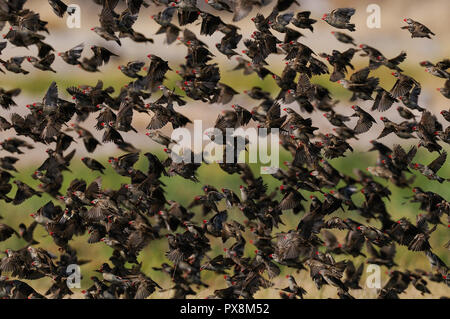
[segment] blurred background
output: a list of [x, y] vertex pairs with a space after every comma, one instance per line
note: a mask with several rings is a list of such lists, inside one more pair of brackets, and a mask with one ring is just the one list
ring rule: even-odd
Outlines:
[[[352, 7], [357, 10], [351, 21], [356, 24], [356, 31], [351, 33], [357, 45], [364, 43], [379, 49], [387, 58], [393, 58], [403, 50], [407, 52], [407, 59], [400, 66], [406, 74], [414, 77], [423, 86], [419, 104], [437, 114], [440, 110], [449, 108], [449, 102], [435, 89], [443, 86], [444, 81], [426, 73], [418, 62], [425, 60], [436, 62], [449, 57], [450, 42], [448, 16], [450, 0], [357, 1], [343, 0], [299, 0], [301, 6], [294, 5], [284, 12], [311, 11], [311, 17], [319, 21], [314, 26], [314, 33], [301, 29], [303, 36], [299, 40], [317, 53], [346, 50], [349, 46], [338, 42], [330, 32], [336, 30], [321, 20], [322, 15], [338, 7]], [[14, 100], [19, 105], [8, 111], [1, 110], [0, 115], [8, 119], [12, 112], [27, 114], [26, 104], [41, 101], [51, 81], [57, 81], [60, 96], [69, 99], [66, 87], [84, 84], [94, 85], [101, 78], [106, 86], [113, 86], [117, 92], [131, 81], [116, 68], [120, 65], [136, 60], [148, 62], [147, 54], [155, 54], [168, 61], [172, 70], [176, 71], [184, 60], [186, 48], [177, 41], [169, 46], [165, 41], [165, 35], [154, 35], [160, 26], [150, 18], [165, 7], [152, 5], [142, 10], [134, 29], [154, 39], [154, 43], [138, 44], [122, 38], [122, 46], [105, 41], [89, 29], [99, 25], [97, 18], [102, 8], [91, 1], [68, 1], [81, 6], [81, 29], [67, 28], [66, 19], [57, 18], [46, 1], [29, 1], [26, 7], [40, 13], [41, 19], [47, 21], [50, 32], [45, 41], [53, 46], [57, 52], [65, 51], [80, 43], [86, 44], [83, 56], [92, 56], [89, 45], [99, 45], [107, 48], [120, 56], [101, 68], [101, 73], [89, 73], [64, 63], [58, 56], [53, 66], [57, 73], [37, 71], [25, 61], [22, 67], [31, 73], [27, 75], [0, 74], [0, 87], [5, 89], [22, 88], [22, 94]], [[220, 170], [216, 164], [202, 165], [199, 171], [200, 183], [196, 184], [178, 177], [163, 180], [166, 184], [167, 197], [187, 206], [194, 196], [202, 193], [201, 187], [205, 184], [230, 188], [238, 192], [241, 181], [237, 175], [231, 176]], [[229, 60], [217, 51], [214, 44], [220, 41], [222, 35], [218, 33], [210, 37], [199, 35], [199, 21], [185, 27], [196, 33], [199, 39], [207, 44], [221, 70], [221, 81], [240, 92], [259, 86], [275, 95], [279, 90], [271, 76], [262, 81], [254, 74], [244, 77], [241, 71], [230, 71], [237, 64], [233, 57]], [[351, 140], [356, 152], [329, 162], [349, 175], [355, 168], [364, 169], [375, 164], [376, 154], [367, 152], [370, 147], [368, 142], [378, 136], [383, 127], [378, 119], [383, 115], [395, 122], [402, 121], [394, 107], [383, 113], [374, 112], [373, 116], [379, 123], [368, 132], [359, 136], [359, 141]], [[175, 108], [192, 120], [202, 119], [204, 128], [212, 126], [219, 112], [237, 103], [249, 109], [256, 106], [258, 102], [241, 93], [228, 105], [207, 104], [189, 100], [187, 106]], [[92, 260], [82, 267], [83, 281], [81, 289], [73, 289], [78, 297], [80, 290], [88, 288], [89, 278], [111, 254], [112, 250], [103, 243], [90, 245], [86, 243], [87, 236], [75, 238], [71, 244], [79, 252], [79, 258]], [[151, 269], [167, 261], [164, 254], [168, 247], [164, 240], [152, 242], [139, 256], [143, 271], [165, 288], [171, 287], [170, 278]], [[0, 202], [0, 214], [4, 218], [2, 222], [17, 228], [19, 222], [32, 223], [30, 215], [52, 198], [43, 195], [42, 199], [34, 197], [17, 207]], [[35, 145], [35, 149], [17, 157], [21, 158], [16, 166], [19, 170], [14, 177], [36, 188], [38, 183], [30, 177], [46, 158], [46, 145]], [[150, 151], [165, 159], [161, 147], [144, 135], [151, 115], [136, 114], [132, 125], [140, 132], [123, 134], [124, 139], [143, 151]], [[408, 204], [412, 191], [389, 185], [393, 194], [386, 206], [394, 219], [406, 216], [413, 221], [418, 213], [418, 204]], [[98, 146], [94, 157], [108, 167], [102, 179], [105, 188], [115, 188], [129, 180], [118, 176], [108, 165], [107, 157], [123, 155], [113, 143]], [[352, 114], [348, 100], [351, 94], [336, 83], [328, 81], [329, 75], [313, 77], [312, 82], [326, 86], [339, 102], [337, 111], [346, 115]], [[431, 270], [424, 254], [411, 252], [404, 247], [398, 247], [396, 261], [400, 268]], [[412, 39], [407, 31], [399, 29], [408, 17], [423, 23], [437, 35], [431, 39]], [[77, 178], [84, 178], [88, 183], [98, 177], [81, 163], [80, 158], [88, 154], [79, 142], [75, 147], [77, 152], [70, 168]], [[298, 283], [308, 291], [307, 298], [335, 297], [335, 290], [328, 287], [318, 291], [312, 283], [306, 271], [296, 275]], [[448, 251], [442, 245], [449, 240], [448, 229], [440, 226], [430, 239], [434, 252], [448, 264], [450, 260]], [[420, 174], [413, 185], [439, 194], [449, 201], [450, 191], [447, 185], [430, 181]], [[198, 299], [207, 296], [214, 290], [225, 287], [223, 278], [207, 272], [201, 274], [212, 288], [199, 290]], [[370, 3], [381, 7], [381, 28], [370, 29], [365, 22], [371, 13], [365, 10]], [[380, 78], [380, 85], [389, 91], [395, 81], [389, 69], [382, 67], [371, 74]], [[250, 19], [258, 12], [255, 7], [247, 18], [235, 24], [240, 27], [244, 40], [256, 29]], [[37, 55], [36, 47], [27, 50], [8, 45], [1, 58], [24, 55]], [[38, 227], [35, 235], [41, 247], [56, 252], [56, 247], [42, 228]], [[271, 55], [267, 60], [269, 70], [280, 75], [285, 65], [280, 55]], [[315, 126], [319, 126], [322, 133], [331, 132], [332, 127], [319, 111], [311, 115]], [[280, 227], [279, 232], [295, 227], [299, 217], [287, 211], [283, 217], [286, 226]], [[199, 0], [198, 5], [200, 9], [220, 16], [225, 23], [232, 23], [232, 15], [211, 10], [204, 2]], [[1, 252], [6, 248], [19, 249], [26, 243], [13, 237], [0, 245]], [[449, 288], [429, 282], [434, 299], [450, 293]], [[396, 142], [408, 147], [415, 141], [401, 140], [392, 134], [379, 141], [389, 146]], [[437, 156], [420, 149], [417, 156], [417, 162], [427, 164]], [[212, 256], [222, 253], [224, 246], [220, 241], [211, 238]], [[168, 72], [166, 86], [173, 88], [181, 78], [174, 72]], [[372, 289], [351, 292], [356, 297], [376, 297], [376, 291]], [[102, 132], [93, 130], [94, 116], [81, 125], [87, 128], [100, 140]], [[367, 58], [361, 58], [358, 52], [352, 62], [357, 70], [367, 65]], [[29, 283], [41, 292], [49, 285], [47, 279]], [[278, 297], [278, 290], [259, 291], [255, 297]], [[271, 191], [280, 184], [271, 176], [263, 176]], [[411, 286], [405, 297], [416, 298], [423, 297]], [[439, 172], [442, 177], [450, 178], [450, 168], [447, 163]], [[239, 211], [229, 210], [230, 218], [242, 221]], [[258, 11], [266, 16], [272, 11], [273, 3]], [[65, 172], [64, 192], [74, 174]], [[346, 216], [362, 221], [356, 214], [339, 212], [337, 216]], [[282, 279], [276, 279], [275, 286], [282, 289], [288, 283]], [[146, 170], [147, 161], [142, 159], [136, 164], [139, 169]], [[13, 131], [0, 132], [0, 140], [12, 136]], [[152, 297], [168, 298], [171, 292], [155, 293]], [[280, 163], [290, 159], [289, 154], [281, 152]], [[363, 202], [362, 196], [358, 194], [354, 196], [356, 204]], [[248, 244], [248, 255], [253, 255], [254, 246]], [[360, 102], [360, 106], [367, 108], [372, 102]], [[343, 239], [344, 232], [335, 232], [339, 239]], [[244, 47], [242, 40], [236, 52], [240, 52]], [[298, 111], [298, 106], [294, 103], [288, 106]], [[155, 93], [149, 101], [158, 98], [160, 93]], [[358, 264], [365, 261], [360, 257], [354, 261]], [[384, 272], [382, 284], [389, 278]], [[161, 131], [170, 135], [170, 129], [166, 128]], [[352, 120], [348, 127], [353, 127], [357, 121]], [[11, 155], [1, 150], [0, 156]], [[438, 114], [438, 119], [445, 124], [445, 120]], [[259, 165], [252, 165], [258, 174]], [[283, 35], [273, 31], [281, 40]], [[200, 212], [199, 214], [194, 220], [201, 221]], [[9, 195], [15, 194], [15, 187]]]

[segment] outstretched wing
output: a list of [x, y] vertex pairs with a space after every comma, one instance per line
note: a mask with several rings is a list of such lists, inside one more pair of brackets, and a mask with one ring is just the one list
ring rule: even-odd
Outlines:
[[392, 127], [384, 127], [383, 131], [380, 134], [377, 138], [378, 139], [382, 138], [394, 132], [394, 128]]
[[57, 82], [52, 82], [43, 100], [43, 104], [46, 106], [50, 107], [55, 108], [57, 107], [58, 93], [58, 89], [56, 83]]
[[427, 166], [435, 173], [442, 167], [446, 160], [447, 156], [447, 152], [445, 151], [440, 155]]
[[395, 65], [397, 65], [404, 61], [405, 60], [407, 55], [406, 52], [402, 51], [398, 56], [389, 60], [389, 62]]
[[366, 67], [352, 74], [350, 78], [351, 81], [357, 83], [364, 83], [367, 79], [368, 76], [370, 72], [370, 68]]
[[355, 9], [353, 8], [339, 8], [332, 11], [331, 14], [332, 15], [343, 22], [349, 22], [350, 18], [355, 14]]

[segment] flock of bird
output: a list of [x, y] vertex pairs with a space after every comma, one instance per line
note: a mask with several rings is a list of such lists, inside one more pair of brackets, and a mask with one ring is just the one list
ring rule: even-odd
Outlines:
[[[450, 202], [437, 193], [425, 190], [414, 184], [414, 170], [447, 188], [448, 179], [438, 174], [447, 157], [441, 143], [450, 143], [450, 127], [442, 124], [450, 121], [450, 111], [444, 110], [437, 116], [419, 103], [421, 84], [399, 68], [407, 55], [405, 51], [392, 58], [385, 57], [379, 50], [366, 44], [357, 46], [353, 38], [342, 30], [355, 31], [355, 25], [350, 21], [356, 9], [338, 8], [322, 16], [337, 40], [350, 46], [345, 52], [317, 53], [298, 40], [303, 36], [299, 29], [312, 33], [317, 22], [309, 11], [294, 13], [287, 11], [296, 0], [278, 0], [267, 18], [259, 13], [251, 19], [256, 29], [249, 39], [242, 39], [239, 26], [232, 24], [247, 17], [253, 9], [269, 5], [268, 0], [206, 0], [206, 11], [201, 11], [193, 0], [152, 0], [151, 4], [138, 0], [127, 0], [122, 12], [118, 12], [119, 0], [93, 0], [102, 7], [98, 26], [90, 29], [105, 40], [121, 45], [124, 38], [143, 43], [154, 41], [132, 28], [144, 6], [163, 9], [151, 17], [160, 27], [156, 34], [165, 34], [167, 43], [180, 42], [187, 50], [184, 63], [174, 72], [169, 62], [153, 54], [147, 56], [150, 62], [132, 61], [117, 68], [131, 80], [117, 94], [99, 80], [96, 86], [82, 85], [66, 88], [72, 100], [63, 99], [54, 81], [42, 99], [26, 106], [27, 115], [10, 114], [10, 118], [0, 117], [0, 131], [10, 130], [13, 136], [0, 142], [1, 150], [11, 154], [0, 158], [0, 197], [6, 214], [8, 205], [18, 205], [36, 196], [50, 195], [52, 199], [17, 227], [0, 223], [0, 242], [17, 235], [28, 244], [20, 250], [6, 249], [0, 263], [0, 298], [64, 298], [75, 294], [67, 285], [67, 265], [83, 265], [89, 261], [79, 259], [72, 244], [80, 235], [89, 234], [85, 247], [100, 242], [114, 249], [108, 261], [90, 261], [102, 264], [91, 279], [92, 285], [82, 291], [83, 298], [147, 298], [157, 291], [173, 291], [173, 299], [194, 296], [209, 285], [202, 280], [202, 273], [211, 272], [224, 277], [224, 288], [216, 287], [208, 298], [252, 298], [261, 289], [278, 289], [281, 298], [292, 299], [303, 298], [308, 293], [294, 277], [300, 272], [309, 272], [312, 281], [319, 290], [324, 286], [334, 287], [339, 298], [353, 298], [352, 291], [364, 288], [361, 279], [365, 264], [355, 265], [351, 257], [365, 256], [365, 263], [380, 265], [388, 269], [389, 279], [378, 291], [378, 298], [397, 298], [411, 285], [423, 294], [432, 294], [427, 285], [430, 281], [450, 287], [448, 266], [433, 250], [429, 240], [436, 228], [446, 228], [450, 220]], [[242, 70], [245, 76], [255, 72], [261, 79], [272, 76], [280, 90], [276, 97], [257, 86], [243, 92], [259, 104], [251, 109], [235, 104], [219, 114], [214, 126], [221, 130], [246, 126], [253, 122], [260, 127], [280, 129], [280, 144], [293, 158], [271, 175], [282, 184], [274, 191], [244, 163], [224, 162], [219, 167], [228, 174], [241, 176], [240, 191], [208, 185], [185, 207], [165, 193], [166, 179], [176, 176], [198, 183], [197, 169], [203, 164], [173, 161], [170, 148], [174, 141], [159, 130], [170, 123], [174, 129], [193, 122], [175, 109], [188, 107], [189, 100], [228, 105], [238, 92], [221, 81], [219, 67], [213, 58], [218, 54], [239, 62], [233, 70]], [[25, 8], [26, 0], [0, 0], [0, 29], [10, 27], [0, 43], [1, 72], [28, 74], [22, 65], [26, 60], [39, 70], [54, 72], [55, 49], [45, 42], [46, 24], [37, 13]], [[105, 190], [100, 176], [90, 183], [74, 175], [69, 187], [62, 190], [63, 174], [68, 171], [76, 150], [68, 150], [78, 140], [90, 154], [106, 143], [115, 143], [126, 155], [111, 158], [103, 164], [92, 157], [81, 158], [84, 165], [102, 175], [109, 164], [118, 175], [129, 178], [129, 183]], [[380, 136], [371, 142], [371, 150], [378, 153], [377, 164], [350, 176], [335, 169], [328, 161], [353, 151], [350, 142], [380, 123], [385, 126]], [[152, 115], [146, 136], [163, 147], [167, 156], [164, 160], [151, 153], [143, 153], [121, 137], [122, 132], [137, 131], [131, 124], [135, 113]], [[69, 65], [78, 66], [87, 72], [96, 72], [117, 55], [106, 48], [91, 46], [92, 56], [81, 59], [84, 44], [56, 54]], [[415, 222], [404, 217], [395, 221], [385, 206], [391, 195], [390, 188], [377, 181], [375, 177], [411, 191], [410, 202], [421, 204]], [[167, 241], [166, 262], [154, 269], [167, 275], [172, 285], [162, 287], [141, 270], [140, 251], [152, 249], [153, 241]], [[326, 87], [310, 82], [311, 78], [324, 74], [353, 93], [350, 101], [373, 101], [371, 110], [353, 104], [351, 116], [336, 113], [336, 102]], [[37, 144], [47, 145], [47, 158], [31, 175], [38, 185], [34, 187], [14, 178], [16, 162]], [[427, 72], [445, 82], [439, 93], [450, 99], [449, 58], [435, 63], [428, 61], [419, 62]], [[396, 265], [396, 249], [403, 245], [417, 258], [428, 258], [430, 266], [426, 270], [401, 268]], [[223, 36], [213, 51], [185, 26], [201, 21], [200, 34], [207, 37], [220, 32]], [[390, 69], [397, 82], [391, 89], [382, 88], [371, 72], [379, 68]], [[0, 104], [3, 110], [14, 110], [20, 89], [6, 90], [0, 88]], [[411, 19], [404, 19], [412, 38], [434, 36], [427, 27]], [[306, 115], [320, 111], [333, 126], [333, 132], [322, 133]], [[397, 144], [389, 147], [378, 140], [392, 133], [403, 139], [414, 139], [417, 145], [407, 149]], [[41, 248], [33, 233], [36, 227], [42, 227], [54, 241], [55, 251]], [[396, 109], [404, 121], [396, 123], [385, 117], [375, 120], [370, 111], [387, 111], [396, 103], [403, 104]], [[9, 47], [37, 48], [37, 56], [5, 57], [2, 50]], [[266, 57], [276, 54], [287, 62], [280, 76], [269, 70]], [[277, 231], [287, 213], [298, 217], [298, 226], [288, 231]], [[55, 14], [61, 18], [70, 13], [62, 0], [48, 0]], [[428, 165], [414, 161], [420, 146], [436, 156]], [[48, 291], [38, 293], [27, 281], [52, 278]], [[96, 117], [95, 130], [104, 132], [101, 141], [82, 124], [92, 115]], [[368, 66], [355, 71], [351, 61], [358, 52], [367, 59]], [[213, 256], [211, 241], [215, 237], [223, 242], [223, 252]], [[148, 171], [138, 170], [135, 165], [142, 154], [148, 161]], [[364, 218], [365, 223], [335, 215], [340, 211]], [[220, 19], [220, 11], [233, 12], [233, 22], [229, 24]], [[168, 88], [167, 73], [178, 77], [177, 87]], [[359, 191], [365, 196], [360, 207], [351, 198]], [[285, 106], [294, 102], [299, 105], [301, 113]], [[344, 241], [338, 241], [334, 231], [346, 233]], [[241, 39], [247, 48], [241, 52], [235, 51]], [[359, 118], [353, 129], [346, 124], [353, 117]], [[201, 208], [202, 218], [192, 211], [196, 207]], [[310, 202], [301, 194], [311, 191]], [[15, 195], [10, 195], [13, 184], [18, 188]], [[282, 270], [291, 274], [279, 280]], [[281, 282], [288, 283], [286, 288], [276, 286]], [[440, 244], [450, 250], [450, 242]], [[150, 100], [158, 92], [160, 97]]]

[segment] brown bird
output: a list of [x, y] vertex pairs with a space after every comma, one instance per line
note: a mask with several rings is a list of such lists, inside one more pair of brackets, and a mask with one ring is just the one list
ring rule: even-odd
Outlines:
[[82, 43], [65, 52], [59, 52], [58, 55], [59, 56], [67, 63], [71, 65], [77, 65], [80, 63], [79, 60], [84, 49], [84, 44]]
[[355, 110], [355, 113], [350, 117], [359, 117], [358, 121], [354, 129], [354, 130], [356, 134], [360, 134], [368, 131], [373, 125], [373, 123], [376, 123], [375, 119], [368, 113], [366, 112], [358, 106], [356, 105], [351, 106], [353, 107], [351, 108]]
[[422, 24], [409, 18], [406, 18], [402, 20], [408, 24], [408, 26], [404, 26], [400, 28], [403, 29], [407, 29], [411, 34], [411, 38], [427, 38], [431, 39], [430, 35], [435, 35], [431, 30]]
[[392, 75], [397, 78], [397, 80], [394, 85], [390, 91], [391, 94], [393, 98], [403, 97], [404, 96], [411, 91], [411, 89], [415, 86], [420, 88], [420, 84], [415, 80], [411, 77], [397, 72], [392, 72]]
[[33, 233], [38, 223], [35, 221], [33, 221], [27, 228], [26, 225], [22, 223], [18, 226], [20, 235], [28, 244], [33, 245], [39, 244], [40, 243], [33, 239]]
[[22, 203], [29, 198], [30, 198], [35, 195], [39, 197], [42, 197], [41, 192], [35, 190], [26, 184], [18, 180], [13, 181], [15, 182], [13, 183], [17, 185], [17, 191], [15, 196], [13, 202], [14, 205], [18, 205]]
[[429, 164], [428, 165], [424, 165], [417, 163], [411, 163], [409, 167], [415, 170], [418, 170], [425, 176], [430, 180], [436, 180], [441, 183], [442, 183], [446, 180], [445, 179], [437, 175], [437, 171], [439, 171], [444, 164], [446, 160], [447, 156], [447, 152], [445, 151], [435, 159]]
[[3, 241], [7, 240], [9, 238], [14, 234], [18, 237], [20, 237], [18, 233], [11, 227], [5, 224], [1, 224], [0, 222], [0, 242]]
[[431, 247], [428, 240], [432, 232], [436, 229], [436, 224], [432, 229], [428, 229], [428, 224], [426, 220], [422, 215], [417, 215], [417, 222], [416, 226], [415, 226], [405, 218], [401, 218], [396, 224], [395, 223], [389, 231], [390, 236], [394, 238], [399, 244], [407, 246], [409, 250], [416, 251], [426, 251], [431, 249]]
[[55, 59], [55, 55], [53, 53], [46, 56], [41, 59], [36, 58], [31, 56], [27, 57], [27, 61], [29, 61], [34, 67], [43, 71], [50, 71], [56, 73], [56, 72], [51, 66], [53, 63]]
[[355, 24], [351, 24], [350, 22], [350, 18], [354, 15], [356, 10], [352, 8], [337, 8], [339, 9], [334, 9], [331, 13], [323, 15], [322, 19], [330, 25], [336, 28], [341, 29], [347, 29], [350, 31], [355, 31]]
[[58, 17], [62, 18], [65, 15], [63, 14], [67, 12], [69, 13], [67, 14], [72, 14], [68, 12], [68, 6], [65, 3], [60, 0], [50, 0], [48, 1], [52, 8], [54, 12]]
[[104, 174], [104, 171], [103, 171], [105, 168], [101, 163], [96, 160], [92, 158], [87, 157], [83, 157], [82, 159], [81, 157], [82, 162], [89, 168], [94, 171], [97, 170]]

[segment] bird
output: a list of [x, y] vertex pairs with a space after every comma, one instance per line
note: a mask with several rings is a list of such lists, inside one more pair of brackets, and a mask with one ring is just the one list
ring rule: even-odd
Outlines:
[[0, 224], [0, 241], [4, 241], [11, 237], [14, 234], [19, 237], [19, 235], [16, 230], [15, 230], [11, 227], [5, 224]]
[[289, 286], [281, 290], [289, 293], [289, 298], [291, 295], [295, 298], [300, 297], [298, 298], [303, 299], [303, 295], [307, 294], [306, 290], [299, 286], [297, 284], [294, 277], [291, 275], [287, 275], [286, 278], [288, 279], [289, 285]]
[[434, 231], [436, 227], [429, 230], [427, 224], [426, 220], [419, 215], [417, 219], [417, 227], [411, 224], [407, 219], [403, 218], [398, 221], [398, 225], [394, 226], [391, 230], [392, 235], [398, 240], [400, 244], [408, 246], [408, 250], [419, 251], [425, 251], [430, 249], [430, 245], [428, 241], [429, 235]]
[[38, 224], [36, 221], [33, 221], [28, 227], [24, 224], [23, 223], [19, 224], [19, 231], [20, 235], [25, 241], [31, 245], [35, 245], [39, 244], [33, 237], [33, 233], [35, 229]]
[[411, 163], [409, 167], [415, 170], [419, 170], [424, 176], [431, 180], [436, 180], [441, 183], [442, 183], [446, 180], [445, 179], [435, 174], [437, 174], [437, 173], [444, 164], [447, 158], [447, 153], [448, 152], [444, 151], [435, 159], [429, 164], [425, 165], [417, 163]]
[[64, 15], [64, 13], [68, 12], [68, 7], [63, 1], [59, 0], [50, 0], [48, 1], [54, 12], [58, 17], [62, 18]]
[[356, 43], [355, 43], [353, 38], [350, 36], [342, 32], [332, 31], [331, 30], [331, 34], [339, 41], [346, 44], [351, 44], [355, 46], [356, 46]]
[[444, 84], [444, 87], [440, 88], [437, 88], [437, 92], [438, 90], [442, 95], [448, 99], [450, 99], [450, 80], [446, 80]]
[[374, 90], [375, 90], [379, 83], [379, 78], [373, 77], [368, 77], [370, 72], [369, 68], [364, 68], [352, 74], [349, 81], [344, 79], [339, 80], [338, 83], [343, 85], [343, 87], [353, 92], [353, 94], [350, 100], [353, 101], [359, 98], [365, 100], [372, 100], [372, 94]]
[[333, 10], [329, 13], [324, 14], [322, 18], [322, 19], [330, 25], [336, 28], [341, 29], [347, 29], [350, 31], [355, 31], [355, 24], [350, 23], [350, 21], [351, 17], [355, 14], [356, 10], [352, 8], [339, 8]]
[[397, 78], [397, 80], [391, 90], [389, 91], [394, 98], [401, 97], [405, 96], [408, 93], [412, 90], [414, 86], [419, 87], [420, 87], [420, 84], [410, 76], [401, 73], [395, 72], [390, 73], [395, 77]]
[[17, 185], [17, 189], [13, 202], [14, 205], [18, 205], [22, 203], [27, 199], [33, 196], [35, 196], [42, 197], [41, 192], [35, 190], [28, 185], [19, 180], [15, 180], [13, 183]]
[[434, 64], [431, 62], [426, 60], [419, 63], [419, 65], [425, 68], [425, 71], [429, 73], [434, 76], [441, 78], [448, 79], [450, 75], [447, 71], [449, 69], [450, 65], [450, 60], [448, 59], [444, 59]]
[[58, 52], [58, 56], [59, 56], [67, 63], [71, 65], [77, 65], [80, 63], [79, 60], [84, 49], [84, 43], [82, 43], [64, 52]]
[[20, 73], [25, 75], [29, 73], [29, 72], [23, 69], [22, 69], [21, 65], [25, 59], [25, 57], [21, 56], [23, 57], [13, 57], [7, 61], [4, 61], [0, 59], [0, 63], [9, 71], [15, 73]]
[[375, 119], [368, 113], [358, 106], [356, 105], [351, 106], [353, 107], [351, 108], [355, 110], [355, 114], [351, 115], [353, 117], [357, 117], [359, 118], [354, 130], [356, 134], [360, 134], [366, 132], [372, 127], [374, 123], [376, 123]]
[[411, 34], [411, 38], [426, 38], [431, 39], [431, 35], [435, 35], [431, 30], [424, 25], [419, 22], [415, 21], [410, 18], [406, 18], [402, 20], [408, 24], [408, 26], [401, 27], [401, 29], [407, 29]]
[[56, 71], [50, 66], [52, 65], [55, 59], [55, 55], [52, 53], [40, 59], [31, 56], [27, 57], [27, 61], [31, 63], [34, 67], [43, 71], [50, 71], [54, 73], [56, 73]]
[[81, 160], [87, 167], [94, 171], [96, 170], [100, 171], [101, 174], [104, 174], [104, 170], [106, 169], [101, 163], [96, 160], [92, 158], [86, 157], [82, 157]]
[[304, 11], [300, 12], [297, 12], [290, 22], [295, 26], [299, 28], [305, 29], [309, 29], [312, 33], [314, 31], [314, 27], [313, 26], [317, 21], [317, 20], [310, 18], [311, 12], [309, 11]]

